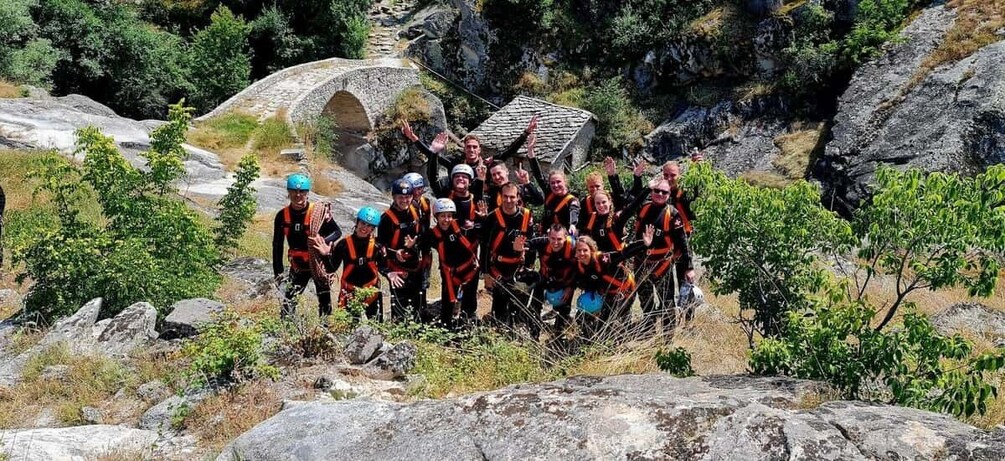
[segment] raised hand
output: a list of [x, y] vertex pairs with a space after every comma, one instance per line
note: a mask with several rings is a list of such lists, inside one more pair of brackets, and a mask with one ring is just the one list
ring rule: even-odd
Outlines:
[[483, 217], [488, 215], [488, 206], [486, 201], [484, 200], [478, 200], [477, 205], [476, 214]]
[[697, 147], [694, 147], [691, 154], [691, 160], [694, 162], [698, 162], [702, 160], [703, 160], [704, 156], [703, 152]]
[[526, 130], [528, 134], [532, 134], [537, 129], [538, 125], [538, 116], [534, 115], [531, 119]]
[[606, 173], [608, 176], [612, 176], [617, 173], [615, 160], [609, 156], [605, 157], [603, 165]]
[[408, 121], [402, 118], [401, 123], [401, 129], [403, 134], [409, 141], [414, 142], [418, 141], [418, 138], [413, 131]]
[[312, 248], [322, 255], [329, 255], [331, 251], [330, 249], [330, 245], [322, 236], [315, 234], [315, 235], [308, 237], [309, 243]]
[[655, 232], [655, 228], [652, 224], [648, 224], [643, 233], [642, 237], [644, 244], [648, 247], [652, 245], [653, 240]]
[[526, 247], [525, 248], [527, 238], [523, 235], [519, 235], [514, 239], [513, 246], [514, 251], [521, 252], [525, 251]]
[[404, 248], [409, 248], [407, 249], [413, 248], [417, 240], [417, 237], [413, 236], [405, 236], [404, 241]]
[[476, 178], [484, 182], [486, 180], [487, 174], [487, 169], [485, 165], [484, 164], [480, 164], [475, 168]]
[[526, 142], [527, 152], [527, 158], [534, 160], [535, 156], [536, 134], [532, 132], [528, 137]]
[[530, 183], [530, 175], [528, 171], [524, 170], [522, 166], [516, 170], [516, 176], [518, 184], [525, 185]]
[[648, 165], [644, 160], [639, 159], [635, 164], [633, 168], [633, 176], [642, 176], [645, 172]]
[[448, 140], [448, 135], [444, 132], [440, 132], [434, 139], [430, 147], [430, 150], [436, 153], [442, 152], [445, 148]]

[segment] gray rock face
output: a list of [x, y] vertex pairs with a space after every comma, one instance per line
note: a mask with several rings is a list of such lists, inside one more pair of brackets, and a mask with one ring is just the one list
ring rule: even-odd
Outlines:
[[103, 301], [100, 297], [88, 302], [72, 315], [58, 321], [36, 347], [45, 348], [60, 343], [65, 343], [74, 353], [85, 353], [91, 350], [94, 344], [94, 327], [101, 309]]
[[138, 387], [136, 393], [142, 399], [147, 402], [151, 402], [160, 401], [169, 397], [170, 393], [166, 385], [162, 382], [158, 380], [154, 380], [143, 384]]
[[157, 438], [157, 433], [122, 426], [106, 425], [92, 425], [60, 428], [29, 429], [0, 431], [0, 454], [4, 454], [11, 461], [85, 460], [98, 459], [112, 455], [121, 456], [125, 459], [148, 459]]
[[125, 355], [139, 347], [149, 344], [153, 340], [158, 337], [155, 328], [157, 317], [157, 309], [145, 302], [139, 302], [128, 307], [111, 319], [98, 338], [100, 349], [106, 354], [113, 354]]
[[214, 315], [223, 311], [224, 305], [218, 301], [202, 298], [196, 298], [176, 302], [171, 308], [170, 312], [164, 320], [160, 338], [165, 339], [171, 339], [197, 335], [199, 326], [211, 322]]
[[415, 345], [407, 341], [396, 344], [389, 350], [380, 355], [370, 364], [366, 368], [365, 372], [371, 377], [378, 379], [392, 379], [403, 378], [415, 366], [416, 358], [418, 351]]
[[581, 377], [543, 384], [521, 385], [451, 400], [418, 402], [410, 405], [353, 400], [328, 404], [306, 403], [288, 408], [234, 440], [222, 453], [218, 460], [315, 459], [452, 459], [456, 460], [535, 459], [703, 459], [707, 460], [812, 459], [844, 460], [867, 459], [1001, 459], [1005, 454], [1005, 431], [985, 432], [945, 416], [918, 410], [838, 401], [807, 409], [804, 402], [818, 390], [815, 383], [778, 378], [718, 377], [677, 379], [666, 375], [628, 375], [603, 378]]
[[273, 280], [272, 269], [271, 263], [262, 259], [252, 258], [237, 258], [226, 263], [220, 269], [220, 273], [227, 275], [247, 285], [247, 289], [244, 293], [244, 297], [252, 299], [268, 295], [276, 290]]
[[694, 147], [703, 149], [705, 157], [719, 169], [733, 177], [750, 170], [772, 171], [772, 162], [781, 152], [774, 142], [776, 137], [789, 131], [788, 123], [773, 114], [784, 112], [784, 108], [772, 100], [741, 103], [723, 101], [710, 108], [700, 107], [689, 107], [674, 118], [662, 124], [645, 137], [646, 142], [645, 153], [658, 164], [663, 162], [688, 156]]
[[991, 309], [979, 303], [957, 303], [944, 311], [932, 316], [931, 320], [936, 329], [944, 334], [953, 334], [965, 331], [982, 335], [1000, 347], [1005, 347], [1005, 312]]
[[981, 171], [987, 166], [1005, 161], [1005, 74], [1001, 70], [1001, 63], [1005, 61], [1005, 41], [989, 45], [957, 63], [935, 68], [921, 80], [917, 80], [922, 64], [939, 44], [954, 21], [955, 13], [943, 6], [935, 6], [926, 10], [902, 32], [905, 40], [890, 47], [885, 54], [860, 68], [840, 100], [832, 131], [833, 137], [817, 166], [817, 174], [844, 209], [854, 209], [866, 195], [879, 165], [919, 168], [926, 171], [950, 171], [974, 174]]
[[373, 359], [379, 352], [384, 340], [383, 335], [369, 326], [365, 325], [356, 329], [349, 338], [343, 352], [351, 364], [357, 365], [366, 363]]
[[490, 63], [489, 50], [495, 42], [495, 38], [486, 20], [481, 15], [475, 0], [450, 0], [449, 6], [436, 6], [421, 10], [415, 18], [422, 18], [421, 29], [418, 25], [414, 28], [422, 31], [422, 35], [411, 41], [406, 51], [407, 55], [416, 59], [440, 73], [462, 82], [469, 88], [479, 88], [488, 83], [488, 71]]
[[186, 394], [181, 396], [177, 395], [172, 395], [147, 410], [141, 417], [138, 426], [141, 429], [149, 430], [161, 435], [168, 435], [176, 433], [171, 420], [176, 416], [181, 415], [195, 407], [201, 401], [209, 395], [204, 393]]

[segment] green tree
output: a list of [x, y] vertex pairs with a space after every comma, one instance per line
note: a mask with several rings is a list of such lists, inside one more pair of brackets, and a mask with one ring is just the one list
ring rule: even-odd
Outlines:
[[609, 155], [617, 157], [621, 155], [621, 149], [636, 151], [640, 150], [643, 144], [643, 136], [652, 129], [652, 125], [635, 107], [628, 92], [624, 87], [621, 78], [613, 78], [602, 82], [587, 91], [582, 102], [583, 108], [595, 114], [599, 120], [596, 132], [594, 150], [599, 153], [598, 157]]
[[260, 169], [256, 155], [250, 154], [242, 157], [235, 173], [235, 182], [228, 187], [227, 192], [221, 199], [218, 204], [220, 211], [218, 218], [219, 225], [214, 229], [216, 246], [223, 251], [236, 247], [236, 243], [246, 230], [255, 213], [257, 204], [254, 194], [255, 190], [250, 184], [259, 177]]
[[330, 4], [330, 13], [335, 26], [331, 32], [338, 42], [338, 50], [340, 55], [347, 58], [358, 59], [365, 57], [365, 47], [369, 36], [370, 26], [367, 11], [372, 2], [368, 0], [332, 0]]
[[199, 109], [203, 111], [211, 109], [248, 85], [250, 81], [250, 59], [247, 51], [250, 28], [241, 17], [235, 17], [227, 7], [221, 6], [212, 15], [212, 23], [195, 34], [192, 45], [192, 80], [195, 85], [193, 100]]
[[701, 216], [692, 240], [696, 252], [706, 258], [704, 263], [717, 294], [738, 293], [741, 311], [752, 313], [746, 326], [751, 339], [755, 331], [763, 335], [777, 335], [783, 330], [788, 311], [804, 307], [808, 296], [822, 288], [826, 278], [826, 269], [816, 264], [818, 254], [832, 254], [848, 249], [854, 240], [851, 226], [836, 215], [820, 207], [819, 191], [803, 180], [781, 190], [757, 187], [738, 179], [731, 179], [703, 162], [692, 166], [684, 180], [687, 190], [701, 190], [700, 199], [694, 203], [696, 215]]
[[[92, 127], [78, 130], [78, 153], [85, 155], [81, 169], [65, 162], [55, 162], [38, 174], [42, 181], [40, 189], [50, 193], [59, 213], [59, 227], [38, 229], [35, 239], [14, 251], [15, 261], [24, 264], [24, 272], [18, 275], [19, 282], [31, 279], [33, 283], [25, 300], [27, 312], [49, 320], [71, 313], [89, 299], [104, 296], [103, 315], [112, 315], [133, 302], [147, 301], [162, 309], [180, 299], [210, 295], [220, 281], [214, 269], [221, 258], [212, 240], [212, 233], [186, 204], [176, 198], [170, 184], [183, 173], [179, 168], [184, 155], [177, 133], [187, 126], [191, 110], [177, 105], [170, 108], [171, 120], [152, 134], [153, 149], [145, 154], [150, 168], [145, 172], [135, 169], [119, 153], [113, 140]], [[101, 223], [82, 220], [77, 210], [82, 191], [94, 190], [104, 218]]]
[[0, 4], [0, 30], [5, 31], [0, 39], [0, 77], [9, 79], [19, 83], [46, 86], [50, 83], [52, 72], [60, 58], [59, 52], [52, 46], [51, 41], [37, 36], [38, 28], [29, 11], [38, 4], [37, 0], [10, 0]]

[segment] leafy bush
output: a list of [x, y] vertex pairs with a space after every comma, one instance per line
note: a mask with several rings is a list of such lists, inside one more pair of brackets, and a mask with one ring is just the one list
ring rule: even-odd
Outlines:
[[[701, 192], [694, 209], [700, 215], [693, 241], [696, 252], [705, 255], [716, 293], [738, 292], [742, 309], [753, 309], [755, 324], [766, 337], [757, 345], [751, 358], [751, 369], [758, 372], [827, 380], [850, 397], [867, 397], [963, 415], [986, 411], [986, 401], [998, 391], [988, 380], [989, 374], [1005, 366], [1005, 349], [973, 357], [973, 345], [959, 336], [942, 336], [905, 299], [913, 291], [964, 286], [971, 295], [990, 296], [997, 282], [1000, 266], [996, 256], [1005, 251], [1005, 237], [1000, 230], [1005, 223], [1005, 167], [997, 165], [974, 177], [879, 168], [876, 177], [876, 189], [871, 201], [858, 211], [852, 226], [821, 208], [817, 192], [802, 181], [780, 190], [760, 189], [723, 176], [705, 165], [691, 168], [684, 178], [685, 186]], [[895, 279], [895, 297], [881, 320], [865, 293], [878, 273]], [[833, 256], [841, 276], [837, 281], [817, 255]], [[908, 306], [900, 328], [884, 331], [900, 307]], [[852, 245], [859, 247], [856, 271], [851, 272], [845, 255]]]
[[274, 378], [278, 376], [278, 369], [266, 363], [262, 346], [262, 325], [249, 319], [243, 319], [234, 312], [225, 311], [218, 319], [202, 328], [199, 335], [183, 345], [182, 354], [192, 361], [185, 375], [190, 383], [197, 386], [219, 381], [232, 382], [258, 378]]
[[212, 15], [212, 22], [208, 27], [198, 32], [194, 37], [192, 45], [192, 77], [196, 88], [192, 99], [201, 110], [208, 111], [247, 86], [250, 80], [251, 64], [247, 51], [250, 28], [241, 17], [236, 17], [226, 6], [220, 6]]
[[639, 151], [643, 145], [643, 138], [653, 127], [633, 104], [629, 94], [618, 77], [603, 82], [587, 91], [583, 101], [583, 108], [595, 114], [599, 120], [594, 141], [594, 157], [610, 156], [619, 157], [623, 148], [633, 153]]
[[989, 375], [1005, 367], [1005, 349], [972, 357], [973, 344], [959, 335], [945, 336], [936, 331], [926, 317], [911, 311], [904, 316], [902, 328], [887, 333], [871, 327], [870, 322], [876, 312], [864, 302], [848, 299], [846, 290], [836, 287], [831, 297], [819, 300], [813, 307], [801, 312], [791, 312], [786, 331], [782, 337], [764, 339], [752, 352], [750, 366], [756, 374], [783, 374], [800, 378], [823, 380], [837, 387], [848, 398], [878, 399], [898, 404], [964, 416], [986, 412], [988, 399], [997, 395], [997, 388], [988, 381]]
[[229, 112], [196, 124], [195, 129], [188, 131], [187, 138], [189, 143], [217, 152], [224, 149], [244, 148], [259, 124], [256, 116], [238, 112]]
[[227, 249], [236, 249], [238, 241], [247, 229], [256, 211], [257, 203], [254, 194], [255, 190], [250, 184], [259, 177], [260, 170], [256, 156], [248, 154], [244, 156], [239, 163], [235, 175], [235, 182], [228, 187], [227, 192], [218, 203], [221, 212], [218, 218], [220, 225], [214, 230], [216, 235], [214, 242], [221, 251]]
[[671, 374], [677, 377], [687, 377], [694, 376], [695, 373], [691, 365], [691, 355], [687, 350], [681, 347], [671, 350], [659, 350], [654, 357], [660, 370]]
[[361, 59], [365, 57], [365, 48], [369, 37], [370, 23], [367, 12], [371, 4], [371, 0], [335, 0], [330, 3], [330, 16], [335, 27], [330, 32], [339, 42], [339, 49], [341, 56], [352, 59]]
[[[148, 171], [135, 170], [119, 153], [113, 140], [92, 127], [78, 130], [78, 152], [85, 156], [82, 169], [64, 162], [50, 162], [36, 176], [42, 180], [39, 190], [49, 193], [56, 211], [59, 225], [40, 229], [22, 246], [14, 251], [14, 261], [24, 263], [25, 271], [17, 276], [19, 283], [30, 279], [34, 283], [25, 299], [26, 311], [48, 320], [71, 313], [90, 298], [105, 297], [103, 315], [113, 315], [133, 302], [146, 301], [163, 309], [179, 299], [210, 295], [220, 281], [213, 268], [220, 261], [220, 254], [212, 239], [212, 233], [184, 203], [174, 197], [173, 183], [183, 174], [182, 160], [186, 152], [180, 147], [190, 116], [190, 110], [176, 104], [170, 108], [170, 122], [151, 133], [151, 150], [143, 154], [148, 162]], [[104, 217], [104, 221], [92, 222], [82, 218], [79, 207], [84, 193], [89, 189], [94, 191]]]

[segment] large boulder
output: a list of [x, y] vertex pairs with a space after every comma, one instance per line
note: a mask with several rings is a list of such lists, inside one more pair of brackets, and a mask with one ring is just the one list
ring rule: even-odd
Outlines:
[[837, 401], [814, 407], [809, 403], [819, 398], [820, 384], [787, 379], [732, 376], [678, 379], [665, 374], [605, 377], [580, 377], [544, 384], [520, 385], [450, 400], [417, 402], [409, 405], [360, 400], [293, 405], [234, 440], [217, 460], [316, 459], [452, 459], [456, 460], [535, 459], [849, 459], [1001, 459], [1005, 454], [1005, 431], [986, 432], [942, 415], [913, 409]]
[[140, 302], [127, 307], [113, 318], [102, 331], [98, 337], [98, 350], [107, 355], [127, 355], [138, 348], [150, 344], [158, 335], [155, 329], [157, 318], [157, 309], [148, 303]]
[[111, 458], [120, 459], [149, 459], [158, 436], [155, 432], [114, 425], [91, 425], [61, 428], [25, 429], [0, 431], [0, 457], [12, 461], [87, 460]]
[[[421, 10], [416, 16], [416, 25], [407, 29], [423, 32], [410, 42], [406, 55], [419, 61], [451, 79], [460, 81], [468, 88], [481, 88], [489, 83], [490, 49], [495, 42], [495, 36], [488, 23], [481, 14], [477, 0], [450, 0], [449, 6], [439, 5]], [[421, 19], [421, 26], [417, 25]]]
[[1005, 347], [1005, 312], [990, 308], [982, 304], [973, 302], [963, 302], [954, 305], [932, 316], [931, 321], [938, 331], [944, 334], [953, 334], [966, 332], [970, 334], [979, 335], [1000, 347]]
[[373, 359], [380, 351], [384, 341], [384, 336], [378, 331], [367, 325], [365, 325], [356, 329], [349, 338], [344, 348], [344, 354], [349, 362], [356, 365], [366, 363]]
[[1005, 74], [1001, 70], [1001, 63], [1005, 61], [1005, 41], [988, 45], [961, 61], [939, 66], [926, 73], [924, 65], [954, 23], [955, 13], [942, 5], [927, 9], [903, 31], [904, 40], [896, 41], [883, 55], [864, 65], [857, 71], [840, 100], [832, 131], [833, 137], [816, 168], [818, 176], [827, 188], [828, 202], [833, 198], [843, 211], [855, 209], [869, 193], [869, 187], [879, 166], [912, 167], [928, 171], [948, 171], [973, 174], [984, 170], [987, 166], [1005, 161]]
[[165, 317], [160, 335], [161, 339], [171, 339], [196, 335], [200, 326], [212, 322], [214, 315], [218, 314], [224, 310], [224, 305], [220, 302], [204, 298], [195, 298], [176, 302], [172, 306], [169, 314]]

